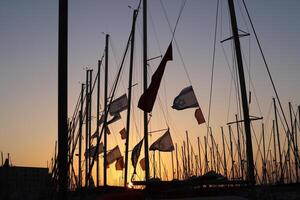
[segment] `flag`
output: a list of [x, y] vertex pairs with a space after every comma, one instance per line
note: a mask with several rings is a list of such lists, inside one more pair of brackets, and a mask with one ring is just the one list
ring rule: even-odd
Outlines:
[[108, 125], [117, 121], [121, 119], [121, 117], [120, 113], [116, 113], [111, 120], [107, 122], [107, 126]]
[[122, 157], [117, 159], [117, 161], [115, 165], [116, 170], [123, 170], [124, 166], [124, 162], [123, 155]]
[[119, 132], [121, 136], [121, 139], [126, 139], [127, 137], [127, 133], [125, 128], [124, 128]]
[[151, 82], [149, 86], [140, 98], [138, 103], [138, 107], [144, 111], [149, 113], [152, 111], [157, 94], [159, 89], [160, 83], [162, 79], [167, 62], [167, 61], [172, 60], [173, 60], [172, 45], [172, 43], [171, 42], [166, 52], [157, 69], [153, 75], [151, 79]]
[[178, 96], [174, 99], [172, 108], [178, 110], [182, 110], [188, 108], [197, 107], [199, 106], [195, 95], [193, 90], [192, 86], [185, 87], [187, 88], [182, 89]]
[[[96, 152], [96, 146], [91, 146], [89, 149], [89, 157], [93, 157]], [[104, 152], [104, 149], [102, 141], [99, 145], [98, 154], [100, 154]], [[85, 152], [85, 157], [87, 157], [87, 152]]]
[[173, 143], [169, 130], [167, 130], [165, 134], [159, 138], [150, 146], [149, 150], [155, 151], [156, 150], [162, 151], [165, 152], [170, 152], [174, 150], [174, 146]]
[[132, 152], [131, 157], [132, 164], [134, 168], [134, 174], [136, 171], [136, 167], [140, 154], [140, 152], [142, 147], [143, 141], [143, 139], [133, 148]]
[[195, 112], [195, 117], [199, 125], [205, 122], [205, 119], [202, 112], [201, 108], [200, 107], [196, 109]]
[[141, 168], [142, 168], [143, 171], [145, 171], [145, 158], [142, 158], [139, 163]]
[[122, 157], [120, 150], [118, 146], [118, 145], [110, 151], [108, 152], [107, 157], [107, 163], [108, 165], [112, 163], [118, 159]]
[[122, 111], [126, 110], [127, 108], [127, 104], [128, 102], [126, 94], [123, 95], [111, 102], [113, 103], [110, 104], [109, 111], [110, 115], [114, 116]]

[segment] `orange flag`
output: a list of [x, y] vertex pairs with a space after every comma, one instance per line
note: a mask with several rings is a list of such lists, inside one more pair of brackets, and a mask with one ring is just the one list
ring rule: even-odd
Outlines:
[[202, 112], [201, 108], [199, 106], [199, 108], [195, 110], [195, 117], [199, 125], [205, 122], [205, 119]]

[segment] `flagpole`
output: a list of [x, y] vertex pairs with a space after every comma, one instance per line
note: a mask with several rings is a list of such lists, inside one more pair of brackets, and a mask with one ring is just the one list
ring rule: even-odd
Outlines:
[[103, 179], [105, 188], [107, 185], [107, 118], [108, 112], [107, 108], [108, 92], [108, 52], [109, 40], [109, 36], [110, 35], [106, 34], [106, 38], [105, 55], [105, 70], [104, 85], [105, 83], [104, 92], [104, 111], [105, 115], [106, 115], [104, 119], [105, 119], [103, 124], [104, 128], [104, 165], [103, 169], [104, 171], [104, 175]]
[[132, 89], [132, 82], [133, 64], [134, 49], [135, 33], [135, 23], [138, 11], [134, 9], [133, 14], [133, 18], [131, 34], [131, 47], [130, 62], [129, 73], [128, 92], [128, 101], [127, 106], [128, 104], [127, 115], [126, 132], [125, 151], [125, 168], [124, 183], [124, 187], [127, 187], [127, 183], [128, 167], [128, 160], [129, 142], [130, 124], [131, 105]]
[[[143, 91], [145, 92], [147, 88], [147, 0], [143, 0]], [[144, 143], [145, 163], [145, 177], [146, 183], [148, 183], [149, 177], [149, 161], [148, 142], [148, 116], [146, 111], [144, 111]]]

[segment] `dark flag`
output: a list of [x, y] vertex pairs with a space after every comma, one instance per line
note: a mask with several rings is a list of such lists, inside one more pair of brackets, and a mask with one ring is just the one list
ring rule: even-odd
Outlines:
[[145, 92], [144, 92], [140, 98], [138, 103], [138, 107], [144, 111], [149, 113], [152, 111], [156, 98], [159, 88], [164, 72], [167, 62], [167, 61], [172, 60], [173, 60], [172, 45], [172, 43], [171, 42], [166, 52], [157, 69], [153, 75], [151, 79], [151, 82], [149, 86]]
[[201, 108], [200, 107], [196, 109], [195, 112], [195, 117], [199, 125], [203, 123], [205, 123], [205, 119], [202, 112]]
[[199, 107], [196, 97], [193, 90], [192, 86], [189, 86], [183, 89], [182, 89], [178, 96], [174, 99], [172, 108], [178, 110], [183, 110], [188, 108]]
[[142, 149], [143, 139], [133, 148], [131, 158], [132, 164], [134, 168], [134, 174], [136, 171], [136, 166], [140, 155], [141, 147]]
[[173, 143], [169, 130], [167, 130], [165, 134], [159, 138], [150, 146], [149, 150], [155, 151], [156, 150], [164, 152], [170, 152], [174, 150], [174, 146]]

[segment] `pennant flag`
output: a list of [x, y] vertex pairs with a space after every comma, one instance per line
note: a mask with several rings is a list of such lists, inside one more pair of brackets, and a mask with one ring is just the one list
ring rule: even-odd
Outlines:
[[166, 152], [170, 152], [174, 150], [174, 146], [173, 143], [169, 130], [167, 130], [165, 134], [159, 138], [150, 146], [149, 150], [155, 151], [156, 150]]
[[144, 111], [149, 113], [152, 111], [156, 98], [159, 88], [164, 72], [167, 62], [167, 61], [172, 60], [173, 60], [172, 45], [172, 43], [171, 42], [166, 52], [157, 69], [153, 75], [151, 79], [151, 82], [149, 86], [145, 92], [144, 92], [140, 98], [138, 103], [138, 107]]
[[118, 159], [122, 157], [120, 150], [118, 146], [118, 145], [114, 148], [109, 152], [108, 151], [107, 158], [107, 163], [108, 165], [112, 163]]
[[124, 128], [119, 132], [121, 136], [121, 138], [122, 140], [127, 138], [127, 133], [125, 128]]
[[178, 110], [182, 110], [188, 108], [198, 107], [199, 106], [195, 95], [193, 90], [192, 86], [187, 86], [189, 87], [184, 88], [175, 99], [174, 99], [172, 108]]
[[117, 161], [115, 165], [116, 170], [123, 170], [124, 166], [124, 162], [123, 155], [121, 158], [117, 159]]
[[123, 95], [111, 102], [113, 103], [110, 104], [109, 111], [110, 115], [114, 116], [122, 111], [126, 110], [127, 108], [127, 104], [128, 102], [126, 94]]
[[142, 168], [143, 171], [145, 171], [145, 158], [142, 158], [139, 163], [141, 168]]
[[[96, 152], [96, 146], [91, 146], [89, 150], [89, 157], [93, 157]], [[98, 154], [100, 154], [104, 152], [104, 149], [102, 141], [99, 145]], [[85, 152], [85, 157], [87, 157], [87, 152]]]
[[107, 122], [107, 126], [108, 125], [117, 121], [121, 119], [121, 117], [120, 113], [116, 113], [111, 120]]
[[136, 171], [136, 167], [140, 154], [140, 152], [142, 147], [143, 141], [143, 139], [133, 148], [132, 152], [131, 157], [132, 164], [134, 168], [134, 174]]
[[199, 125], [203, 123], [205, 123], [205, 119], [202, 112], [201, 108], [200, 107], [196, 109], [195, 112], [195, 117]]

